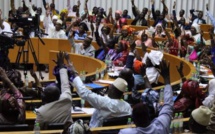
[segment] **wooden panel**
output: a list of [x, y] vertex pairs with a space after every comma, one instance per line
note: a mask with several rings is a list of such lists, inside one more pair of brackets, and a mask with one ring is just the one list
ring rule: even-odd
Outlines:
[[204, 32], [209, 32], [209, 31], [213, 26], [209, 24], [200, 24], [200, 29]]
[[130, 25], [130, 27], [136, 29], [134, 30], [135, 32], [138, 31], [145, 30], [149, 28], [146, 26], [138, 26]]
[[133, 19], [127, 19], [127, 25], [131, 25], [131, 22], [132, 24]]

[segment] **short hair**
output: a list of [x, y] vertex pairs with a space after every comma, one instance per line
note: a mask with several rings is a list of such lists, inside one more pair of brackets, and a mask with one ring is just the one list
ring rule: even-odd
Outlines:
[[191, 114], [190, 116], [189, 123], [189, 127], [192, 132], [197, 133], [203, 133], [207, 132], [207, 126], [200, 125], [200, 124], [196, 122], [192, 116]]
[[150, 117], [148, 107], [145, 103], [142, 102], [137, 104], [135, 105], [134, 105], [132, 113], [132, 117], [134, 122], [137, 127], [148, 127], [146, 126], [150, 125]]
[[42, 102], [44, 103], [48, 103], [58, 100], [60, 96], [60, 89], [56, 86], [52, 86], [54, 85], [50, 86], [47, 86], [41, 94]]

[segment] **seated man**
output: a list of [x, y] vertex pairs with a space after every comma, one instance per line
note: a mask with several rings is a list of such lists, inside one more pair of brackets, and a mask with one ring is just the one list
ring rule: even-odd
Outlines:
[[56, 23], [55, 27], [49, 27], [48, 36], [48, 38], [52, 38], [63, 39], [67, 39], [67, 37], [65, 31], [61, 29], [63, 23], [62, 20], [58, 19]]
[[117, 117], [120, 117], [130, 115], [132, 110], [130, 105], [126, 102], [122, 100], [121, 99], [127, 87], [127, 83], [124, 79], [120, 78], [117, 78], [109, 88], [107, 96], [102, 96], [92, 92], [91, 90], [88, 90], [82, 82], [80, 78], [76, 72], [72, 64], [71, 63], [70, 70], [75, 73], [73, 73], [72, 77], [70, 77], [70, 81], [73, 82], [74, 87], [77, 89], [77, 92], [81, 98], [85, 100], [91, 104], [96, 110], [93, 114], [91, 118], [90, 125], [88, 125], [92, 128], [93, 127], [98, 127], [102, 126], [104, 118], [105, 119]]
[[140, 134], [148, 133], [153, 134], [157, 133], [164, 134], [168, 134], [169, 132], [169, 127], [171, 122], [173, 111], [173, 98], [172, 100], [173, 94], [172, 89], [170, 84], [169, 65], [164, 61], [163, 60], [160, 64], [161, 74], [163, 76], [165, 84], [164, 93], [164, 104], [161, 109], [159, 113], [159, 116], [150, 122], [150, 118], [148, 110], [147, 104], [143, 103], [137, 104], [133, 109], [132, 115], [136, 128], [128, 128], [120, 130], [119, 134], [137, 134], [142, 133]]
[[37, 114], [36, 120], [35, 122], [40, 124], [41, 129], [44, 129], [48, 123], [65, 123], [68, 121], [72, 121], [71, 115], [72, 99], [72, 94], [70, 88], [68, 76], [67, 69], [64, 68], [64, 61], [63, 63], [64, 57], [64, 55], [61, 51], [57, 56], [57, 61], [59, 69], [60, 78], [61, 82], [61, 95], [59, 88], [56, 86], [50, 86], [46, 87], [41, 95], [42, 97], [42, 102], [45, 104], [40, 107], [40, 108], [36, 110], [36, 116]]
[[[6, 72], [0, 67], [0, 78], [3, 83], [4, 87], [4, 89], [1, 89], [0, 96], [0, 124], [9, 124], [24, 123], [25, 119], [25, 103], [24, 103], [23, 99], [19, 99], [24, 97], [22, 95], [21, 93], [16, 87], [10, 80], [7, 76]], [[6, 89], [8, 90], [5, 90]]]
[[[77, 54], [83, 55], [91, 57], [95, 57], [95, 49], [91, 43], [92, 43], [92, 38], [91, 36], [87, 36], [83, 41], [83, 43], [75, 43], [74, 39], [73, 35], [72, 37], [69, 37], [69, 39], [70, 43], [75, 50], [73, 51]], [[74, 25], [74, 24], [75, 23], [71, 24]]]

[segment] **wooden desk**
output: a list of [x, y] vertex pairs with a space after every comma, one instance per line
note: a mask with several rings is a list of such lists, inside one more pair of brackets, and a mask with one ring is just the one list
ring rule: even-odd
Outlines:
[[[26, 111], [26, 120], [35, 120], [36, 118], [36, 114], [32, 111]], [[84, 113], [82, 114], [71, 114], [72, 118], [84, 118], [89, 117], [89, 119], [92, 115], [93, 114], [88, 114]]]
[[[36, 100], [25, 100], [25, 103], [42, 103], [42, 100], [38, 99]], [[82, 99], [80, 98], [72, 98], [73, 101], [80, 101]]]
[[[31, 38], [32, 45], [34, 49], [36, 57], [38, 58], [39, 63], [46, 64], [50, 63], [49, 62], [49, 51], [51, 50], [62, 51], [71, 52], [71, 46], [68, 40], [62, 39], [55, 39], [43, 38], [43, 40], [45, 43], [45, 45], [44, 45], [40, 42], [38, 38]], [[19, 48], [16, 44], [14, 47], [14, 49], [9, 49], [9, 58], [11, 62], [11, 63], [15, 63], [17, 56]], [[34, 60], [31, 52], [29, 49], [29, 63], [34, 63]], [[22, 58], [22, 56], [21, 55], [20, 62], [21, 63], [23, 63]], [[25, 47], [25, 50], [27, 50], [27, 41]]]
[[[81, 55], [70, 53], [69, 53], [71, 61], [73, 62], [74, 66], [78, 72], [83, 71], [84, 71], [88, 74], [86, 74], [87, 77], [92, 76], [94, 76], [96, 72], [97, 67], [99, 73], [105, 70], [106, 68], [106, 64], [103, 62], [99, 60], [94, 58]], [[55, 77], [52, 73], [53, 69], [55, 65], [55, 62], [54, 64], [53, 59], [56, 59], [56, 54], [57, 56], [58, 51], [50, 51], [49, 54], [49, 79], [54, 79]]]

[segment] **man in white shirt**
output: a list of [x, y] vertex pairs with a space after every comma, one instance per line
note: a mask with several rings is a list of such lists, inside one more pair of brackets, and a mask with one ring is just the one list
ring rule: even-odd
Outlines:
[[56, 23], [55, 27], [49, 27], [48, 36], [48, 38], [52, 38], [63, 39], [67, 39], [67, 37], [65, 31], [61, 29], [63, 21], [62, 23], [62, 20], [58, 19]]
[[[11, 29], [10, 25], [8, 25], [10, 24], [6, 22], [1, 18], [2, 12], [0, 8], [0, 34], [3, 32], [12, 32]], [[8, 34], [8, 36], [11, 36], [11, 34]]]
[[[79, 76], [75, 73], [71, 78], [70, 76], [70, 81], [73, 82], [74, 87], [77, 89], [77, 93], [78, 93], [80, 97], [88, 102], [96, 109], [93, 114], [91, 118], [90, 125], [88, 125], [92, 128], [93, 127], [98, 127], [102, 126], [104, 118], [105, 119], [110, 119], [110, 118], [126, 116], [131, 115], [132, 109], [130, 105], [130, 104], [123, 100], [121, 100], [122, 97], [124, 92], [125, 92], [127, 87], [127, 83], [124, 79], [120, 78], [117, 78], [109, 88], [107, 96], [102, 96], [92, 92], [92, 91], [87, 89], [81, 80]], [[74, 72], [76, 72], [75, 70], [73, 66], [70, 65], [70, 69]]]

